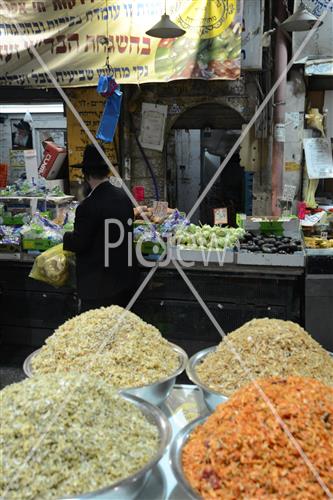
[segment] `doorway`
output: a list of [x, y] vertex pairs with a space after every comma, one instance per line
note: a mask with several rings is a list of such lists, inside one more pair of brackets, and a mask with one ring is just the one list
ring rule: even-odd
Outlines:
[[[175, 154], [176, 176], [176, 203], [179, 210], [188, 213], [208, 184], [239, 135], [241, 130], [208, 129], [203, 130], [193, 129], [175, 129]], [[228, 224], [235, 224], [236, 213], [244, 211], [244, 172], [239, 163], [237, 153], [229, 162], [219, 177], [208, 192], [197, 211], [191, 219], [193, 223], [214, 224], [214, 208], [228, 208]]]
[[[198, 198], [202, 193], [241, 133], [242, 125], [244, 121], [239, 113], [229, 107], [214, 103], [207, 103], [190, 109], [181, 114], [173, 126], [174, 132], [174, 152], [173, 171], [169, 176], [169, 193], [172, 193], [172, 200], [179, 210], [189, 213]], [[196, 213], [190, 218], [193, 223], [214, 224], [214, 208], [228, 208], [228, 223], [234, 226], [237, 212], [244, 212], [244, 170], [239, 163], [239, 156], [237, 152], [232, 158], [206, 195]]]

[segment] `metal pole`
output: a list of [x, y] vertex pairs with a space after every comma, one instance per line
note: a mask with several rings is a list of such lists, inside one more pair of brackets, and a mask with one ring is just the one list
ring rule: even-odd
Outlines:
[[[281, 210], [279, 204], [279, 198], [282, 193], [282, 188], [284, 161], [284, 146], [283, 129], [285, 122], [285, 106], [287, 82], [287, 76], [285, 76], [276, 91], [274, 97], [273, 132], [272, 171], [272, 215], [281, 215]], [[277, 81], [280, 76], [285, 69], [288, 63], [288, 54], [287, 39], [282, 30], [278, 28], [276, 35], [274, 70], [274, 81]], [[276, 1], [276, 17], [281, 23], [286, 19], [287, 14], [283, 0]]]

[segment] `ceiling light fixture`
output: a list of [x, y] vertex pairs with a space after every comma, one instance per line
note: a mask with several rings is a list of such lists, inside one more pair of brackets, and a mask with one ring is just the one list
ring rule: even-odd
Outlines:
[[164, 13], [161, 18], [159, 22], [146, 32], [147, 35], [153, 37], [165, 39], [166, 38], [176, 38], [183, 35], [187, 32], [178, 26], [178, 25], [171, 21], [169, 16], [166, 12], [166, 0], [165, 0], [164, 7]]
[[[312, 28], [319, 19], [311, 13], [306, 7], [302, 0], [299, 7], [295, 13], [288, 17], [285, 21], [280, 24], [280, 26], [287, 31], [291, 32], [308, 31], [312, 29]], [[322, 25], [322, 21], [318, 26], [318, 27]]]

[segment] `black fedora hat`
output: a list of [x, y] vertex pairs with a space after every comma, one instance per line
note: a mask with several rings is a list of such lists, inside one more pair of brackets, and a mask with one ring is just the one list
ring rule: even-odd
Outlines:
[[[107, 164], [97, 149], [93, 144], [87, 144], [83, 153], [83, 158], [82, 162], [71, 166], [72, 167], [85, 169], [102, 167], [103, 168], [109, 168]], [[104, 151], [104, 149], [101, 145], [102, 150]]]
[[31, 130], [31, 128], [28, 122], [27, 122], [22, 119], [17, 123], [13, 125], [18, 129], [23, 130], [24, 130], [28, 132], [32, 131]]

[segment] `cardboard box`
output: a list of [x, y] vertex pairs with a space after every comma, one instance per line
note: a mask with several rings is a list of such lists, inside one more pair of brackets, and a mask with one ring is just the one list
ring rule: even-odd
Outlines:
[[22, 248], [25, 250], [38, 250], [43, 251], [48, 249], [58, 244], [60, 242], [55, 242], [51, 240], [41, 238], [31, 239], [22, 237]]
[[57, 145], [49, 141], [45, 141], [45, 145], [44, 156], [41, 164], [38, 170], [41, 176], [48, 180], [54, 180], [57, 176], [64, 161], [67, 154], [66, 148]]

